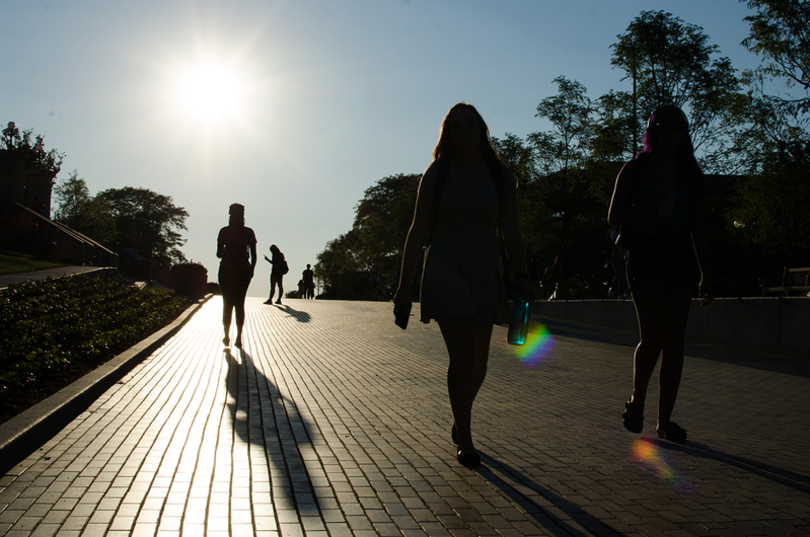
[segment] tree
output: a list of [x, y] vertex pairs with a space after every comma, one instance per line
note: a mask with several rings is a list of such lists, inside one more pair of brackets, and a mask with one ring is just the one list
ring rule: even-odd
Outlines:
[[[766, 63], [756, 70], [762, 75], [777, 78], [785, 78], [789, 87], [798, 86], [807, 92], [810, 88], [810, 2], [803, 0], [741, 0], [751, 8], [758, 10], [757, 14], [744, 18], [750, 25], [750, 35], [741, 43], [749, 50], [766, 58]], [[808, 96], [806, 92], [804, 98], [798, 99], [807, 106]]]
[[172, 264], [186, 262], [186, 258], [178, 248], [186, 242], [177, 230], [187, 230], [185, 223], [188, 213], [181, 207], [175, 207], [171, 197], [158, 194], [148, 189], [129, 187], [118, 189], [110, 189], [100, 192], [96, 197], [107, 204], [116, 225], [116, 234], [113, 249], [120, 252], [121, 248], [128, 247], [153, 262], [154, 266], [159, 269], [168, 269]]
[[[25, 163], [25, 168], [30, 170], [39, 169], [51, 171], [55, 176], [60, 170], [64, 157], [64, 153], [59, 153], [55, 148], [45, 152], [44, 145], [44, 137], [40, 135], [33, 136], [33, 129], [26, 130], [21, 133], [14, 122], [9, 122], [6, 129], [2, 131], [6, 149], [12, 149], [22, 152]], [[32, 136], [36, 141], [32, 144]]]
[[413, 215], [420, 174], [400, 174], [383, 178], [365, 191], [364, 197], [355, 208], [355, 217], [352, 229], [347, 233], [328, 243], [324, 251], [318, 254], [316, 270], [318, 277], [324, 281], [325, 289], [323, 295], [329, 298], [354, 299], [369, 298], [368, 289], [377, 276], [382, 276], [389, 285], [397, 280], [402, 250]]
[[84, 179], [78, 177], [78, 173], [75, 169], [66, 180], [56, 186], [54, 190], [54, 200], [56, 207], [54, 214], [54, 220], [63, 224], [103, 245], [112, 244], [116, 238], [115, 223], [108, 204], [103, 198], [90, 196], [89, 190]]
[[587, 88], [577, 81], [571, 81], [562, 75], [554, 79], [558, 87], [558, 95], [543, 99], [537, 106], [535, 117], [548, 119], [554, 127], [549, 131], [533, 133], [527, 137], [532, 144], [535, 152], [535, 159], [540, 165], [542, 175], [548, 175], [561, 171], [567, 171], [579, 165], [583, 161], [588, 149], [592, 132], [590, 122], [592, 107], [591, 100], [586, 96]]
[[[750, 24], [749, 36], [742, 43], [747, 49], [763, 57], [763, 64], [755, 70], [743, 72], [742, 80], [749, 86], [748, 101], [733, 110], [747, 126], [736, 138], [736, 150], [746, 162], [749, 175], [739, 181], [735, 198], [736, 206], [728, 213], [727, 226], [781, 266], [810, 263], [807, 253], [810, 249], [810, 214], [806, 209], [806, 200], [810, 198], [810, 188], [807, 178], [810, 174], [810, 64], [810, 2], [797, 0], [746, 0], [746, 4], [758, 12], [744, 19]], [[782, 88], [773, 89], [772, 82], [783, 83]], [[779, 268], [769, 267], [773, 274]]]
[[760, 173], [744, 178], [736, 194], [737, 207], [730, 213], [729, 220], [756, 246], [779, 261], [779, 266], [810, 263], [810, 218], [807, 211], [807, 201], [810, 197], [810, 157], [796, 159], [796, 152], [772, 153], [764, 163]]
[[719, 51], [718, 45], [709, 45], [708, 38], [700, 26], [687, 23], [665, 11], [642, 11], [613, 45], [612, 65], [623, 70], [634, 83], [634, 95], [641, 117], [649, 117], [653, 110], [663, 104], [674, 104], [682, 108], [689, 117], [690, 129], [695, 149], [702, 151], [704, 167], [711, 169], [721, 169], [727, 166], [728, 147], [732, 132], [728, 111], [740, 97], [739, 83], [729, 59], [725, 57], [713, 58]]
[[[747, 5], [759, 12], [744, 19], [750, 24], [749, 36], [741, 43], [749, 50], [761, 56], [765, 63], [753, 71], [743, 72], [743, 79], [750, 89], [748, 106], [738, 113], [751, 123], [751, 128], [738, 138], [738, 150], [749, 155], [752, 170], [756, 171], [759, 165], [767, 159], [767, 153], [787, 153], [797, 159], [802, 159], [810, 142], [808, 134], [810, 123], [810, 2], [799, 0], [746, 0]], [[766, 83], [774, 80], [782, 80], [785, 88], [793, 91], [793, 95], [773, 95], [766, 92]]]

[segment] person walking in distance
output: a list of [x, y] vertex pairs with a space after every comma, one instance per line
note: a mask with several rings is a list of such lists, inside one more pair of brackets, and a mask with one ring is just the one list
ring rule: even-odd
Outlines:
[[271, 286], [269, 298], [264, 304], [272, 304], [276, 288], [278, 286], [278, 298], [275, 303], [280, 305], [283, 294], [283, 276], [289, 271], [287, 263], [284, 255], [275, 244], [270, 246], [270, 251], [272, 255], [272, 259], [265, 255], [264, 259], [271, 264], [270, 284]]
[[244, 306], [247, 289], [254, 273], [256, 261], [256, 239], [254, 231], [250, 228], [245, 226], [243, 205], [235, 203], [229, 207], [229, 225], [219, 231], [217, 242], [217, 257], [221, 259], [218, 276], [223, 302], [223, 325], [224, 333], [223, 344], [228, 347], [230, 343], [229, 333], [232, 316], [235, 312], [236, 330], [235, 346], [240, 349], [242, 345], [242, 333], [245, 317], [245, 310]]

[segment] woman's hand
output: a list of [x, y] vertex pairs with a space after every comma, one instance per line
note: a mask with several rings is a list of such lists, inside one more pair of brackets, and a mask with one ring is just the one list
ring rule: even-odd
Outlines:
[[400, 308], [407, 305], [412, 303], [410, 293], [409, 291], [398, 287], [395, 294], [393, 299], [394, 307], [394, 314], [396, 315]]
[[701, 281], [699, 287], [699, 295], [702, 300], [701, 301], [700, 305], [703, 306], [710, 304], [714, 299], [714, 291], [712, 283], [709, 281]]

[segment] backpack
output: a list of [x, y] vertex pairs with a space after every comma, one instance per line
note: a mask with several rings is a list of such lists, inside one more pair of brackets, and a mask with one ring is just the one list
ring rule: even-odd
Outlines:
[[282, 259], [281, 262], [281, 266], [280, 266], [282, 274], [287, 274], [289, 271], [289, 269], [286, 259]]

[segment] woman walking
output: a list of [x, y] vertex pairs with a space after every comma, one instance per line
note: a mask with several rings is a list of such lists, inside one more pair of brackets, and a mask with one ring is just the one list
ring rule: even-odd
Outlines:
[[224, 333], [223, 344], [228, 347], [230, 343], [229, 332], [233, 311], [236, 316], [236, 332], [235, 346], [240, 349], [242, 345], [241, 337], [245, 316], [244, 303], [247, 290], [254, 273], [256, 261], [256, 238], [253, 230], [245, 226], [244, 217], [244, 206], [234, 203], [229, 207], [229, 225], [220, 230], [217, 242], [217, 257], [221, 259], [218, 277], [223, 299], [223, 323]]
[[474, 107], [464, 102], [454, 105], [444, 118], [438, 143], [433, 152], [434, 160], [425, 172], [420, 182], [414, 218], [405, 244], [400, 278], [394, 301], [394, 315], [405, 315], [411, 304], [410, 287], [423, 246], [429, 242], [424, 264], [421, 289], [421, 321], [427, 323], [432, 319], [438, 322], [449, 356], [447, 384], [454, 421], [451, 431], [458, 462], [470, 466], [480, 465], [480, 458], [474, 446], [471, 430], [471, 415], [473, 403], [486, 375], [489, 348], [493, 325], [508, 322], [509, 312], [500, 253], [494, 230], [498, 221], [509, 256], [509, 265], [520, 286], [529, 286], [523, 244], [517, 221], [515, 189], [517, 185], [514, 175], [501, 163], [491, 145], [486, 123]]
[[675, 105], [664, 105], [655, 110], [650, 118], [644, 139], [646, 147], [635, 159], [625, 164], [617, 177], [608, 217], [611, 227], [623, 226], [621, 234], [626, 236], [629, 228], [633, 232], [629, 235], [626, 271], [639, 325], [640, 339], [634, 355], [633, 393], [625, 405], [623, 424], [630, 432], [639, 433], [643, 430], [643, 415], [648, 386], [660, 354], [658, 421], [656, 430], [660, 437], [677, 442], [685, 442], [687, 432], [671, 419], [680, 383], [684, 359], [684, 343], [686, 323], [699, 268], [701, 274], [699, 290], [703, 305], [708, 304], [713, 298], [704, 219], [704, 177], [695, 158], [685, 114]]

